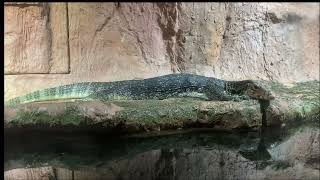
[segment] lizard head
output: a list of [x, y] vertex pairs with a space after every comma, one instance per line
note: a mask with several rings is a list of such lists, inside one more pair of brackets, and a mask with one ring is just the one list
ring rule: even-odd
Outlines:
[[228, 92], [235, 95], [244, 95], [256, 100], [271, 100], [275, 99], [271, 92], [264, 88], [262, 84], [260, 85], [258, 81], [248, 80], [245, 80], [241, 81], [227, 81], [225, 87], [227, 92]]
[[253, 99], [262, 100], [273, 100], [275, 98], [271, 93], [271, 92], [263, 88], [255, 83], [251, 81], [247, 83], [246, 94], [247, 95]]

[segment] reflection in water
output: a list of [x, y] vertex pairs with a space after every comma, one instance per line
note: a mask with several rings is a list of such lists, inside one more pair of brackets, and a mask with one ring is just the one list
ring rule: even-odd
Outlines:
[[264, 141], [264, 136], [260, 136], [254, 135], [252, 136], [249, 132], [247, 138], [244, 138], [243, 142], [240, 146], [239, 149], [239, 153], [244, 157], [247, 159], [254, 161], [259, 160], [268, 160], [272, 157], [271, 156], [267, 150], [267, 148]]
[[121, 137], [108, 134], [62, 133], [54, 132], [50, 133], [36, 132], [22, 132], [16, 133], [7, 132], [5, 135], [5, 171], [20, 168], [37, 168], [49, 166], [53, 168], [55, 179], [127, 179], [181, 179], [185, 180], [190, 179], [259, 179], [260, 175], [258, 171], [273, 163], [270, 155], [266, 148], [275, 140], [274, 135], [269, 137], [267, 135], [262, 138], [255, 133], [242, 133], [234, 134], [226, 133], [200, 132], [152, 137]]

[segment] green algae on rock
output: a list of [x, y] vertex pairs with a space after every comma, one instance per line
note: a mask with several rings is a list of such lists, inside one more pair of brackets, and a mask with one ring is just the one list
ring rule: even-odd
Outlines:
[[[254, 100], [239, 102], [223, 102], [217, 101], [211, 102], [207, 102], [191, 99], [168, 99], [166, 100], [150, 100], [128, 101], [110, 101], [106, 102], [96, 101], [56, 102], [44, 103], [33, 103], [20, 106], [14, 110], [15, 112], [10, 114], [5, 121], [8, 127], [12, 127], [34, 125], [43, 125], [59, 127], [69, 126], [70, 125], [87, 127], [94, 126], [100, 126], [101, 128], [122, 130], [130, 132], [145, 131], [156, 131], [168, 129], [175, 129], [187, 127], [217, 127], [226, 129], [258, 127], [261, 117], [259, 111], [259, 104]], [[11, 111], [8, 107], [6, 111]]]
[[273, 82], [265, 82], [270, 88], [275, 96], [275, 100], [272, 102], [270, 107], [267, 111], [267, 122], [270, 124], [281, 124], [288, 126], [294, 126], [299, 124], [308, 123], [315, 123], [319, 125], [320, 121], [320, 86], [319, 81], [309, 81], [305, 82], [300, 82], [294, 84], [289, 87], [279, 83]]
[[38, 126], [42, 126], [40, 125], [46, 126], [46, 125], [50, 127], [54, 126], [73, 125], [77, 126], [81, 124], [80, 123], [84, 121], [84, 117], [80, 115], [78, 110], [74, 107], [67, 107], [63, 112], [56, 115], [53, 115], [46, 111], [39, 111], [39, 107], [38, 111], [34, 110], [30, 111], [19, 111], [16, 116], [12, 119], [11, 119], [10, 123], [15, 126], [33, 125]]
[[[173, 129], [202, 127], [216, 129], [232, 130], [237, 129], [255, 130], [261, 126], [261, 114], [258, 101], [252, 100], [244, 100], [239, 102], [233, 101], [202, 101], [198, 99], [190, 98], [171, 98], [163, 100], [134, 100], [100, 101], [96, 100], [84, 101], [79, 100], [73, 101], [56, 101], [26, 104], [15, 107], [5, 107], [5, 127], [37, 126], [46, 127], [57, 127], [62, 129], [67, 126], [82, 127], [97, 127], [128, 132], [155, 131]], [[280, 125], [287, 127], [303, 123], [319, 123], [319, 81], [313, 81], [297, 83], [289, 87], [276, 82], [271, 82], [261, 81], [259, 83], [271, 91], [275, 97], [275, 100], [271, 101], [266, 114], [267, 122], [267, 126]]]

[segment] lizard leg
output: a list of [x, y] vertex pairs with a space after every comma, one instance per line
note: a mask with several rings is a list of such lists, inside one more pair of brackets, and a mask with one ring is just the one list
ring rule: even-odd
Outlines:
[[249, 96], [243, 95], [237, 95], [229, 94], [224, 91], [220, 90], [222, 91], [217, 90], [219, 91], [214, 91], [206, 92], [206, 94], [209, 99], [209, 100], [213, 100], [230, 101], [235, 101], [237, 102], [245, 100], [249, 100], [250, 98]]

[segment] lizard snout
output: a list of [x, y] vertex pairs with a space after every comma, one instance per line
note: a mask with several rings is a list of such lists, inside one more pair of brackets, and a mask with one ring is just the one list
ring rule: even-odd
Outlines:
[[274, 94], [273, 96], [269, 91], [267, 95], [267, 96], [269, 100], [274, 100], [275, 98]]

